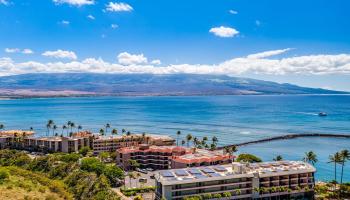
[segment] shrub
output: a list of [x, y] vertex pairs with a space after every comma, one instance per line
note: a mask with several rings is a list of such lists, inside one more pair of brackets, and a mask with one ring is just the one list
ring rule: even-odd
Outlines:
[[262, 162], [262, 159], [254, 155], [250, 154], [240, 154], [236, 160], [237, 162], [241, 162], [241, 161], [245, 162], [254, 163], [258, 162]]
[[0, 180], [4, 180], [9, 178], [10, 174], [9, 176], [9, 172], [5, 169], [0, 169]]
[[221, 198], [222, 197], [221, 194], [217, 193], [215, 194], [213, 194], [213, 198]]

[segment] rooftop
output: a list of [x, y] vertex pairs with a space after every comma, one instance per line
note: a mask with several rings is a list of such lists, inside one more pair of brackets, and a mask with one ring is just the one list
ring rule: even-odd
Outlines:
[[[144, 136], [141, 134], [122, 135], [112, 135], [102, 136], [98, 134], [94, 134], [97, 141], [98, 140], [110, 140], [117, 139], [130, 138], [132, 137], [139, 138]], [[145, 137], [150, 138], [154, 140], [175, 140], [172, 137], [164, 135], [148, 134], [146, 134]]]
[[19, 136], [23, 135], [23, 133], [28, 136], [28, 135], [32, 135], [36, 132], [33, 131], [21, 130], [2, 130], [4, 131], [0, 131], [0, 136], [14, 136], [16, 134]]
[[185, 163], [189, 164], [190, 163], [211, 162], [219, 161], [223, 159], [228, 159], [233, 157], [235, 156], [230, 156], [229, 154], [225, 154], [222, 150], [212, 151], [204, 149], [195, 149], [190, 153], [183, 155], [174, 157], [173, 160], [177, 162]]
[[300, 161], [279, 161], [275, 162], [256, 163], [252, 164], [240, 163], [235, 162], [231, 164], [210, 166], [196, 167], [183, 169], [179, 169], [163, 170], [158, 172], [157, 177], [158, 180], [169, 183], [176, 182], [198, 182], [206, 180], [213, 180], [222, 179], [222, 177], [253, 177], [257, 174], [262, 177], [268, 175], [270, 176], [274, 174], [277, 175], [300, 173], [315, 172], [316, 170], [313, 166], [307, 163]]
[[118, 150], [118, 152], [122, 153], [126, 153], [141, 152], [161, 152], [168, 153], [177, 152], [181, 152], [185, 153], [191, 150], [178, 146], [154, 146], [142, 145], [140, 146], [125, 147]]

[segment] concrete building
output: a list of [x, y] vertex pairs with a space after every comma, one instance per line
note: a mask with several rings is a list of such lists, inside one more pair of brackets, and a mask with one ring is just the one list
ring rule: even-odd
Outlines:
[[58, 152], [64, 152], [66, 153], [77, 152], [83, 147], [87, 146], [91, 149], [91, 142], [89, 137], [66, 137], [54, 136], [52, 137], [39, 137], [41, 138], [28, 137], [23, 139], [23, 149], [24, 149], [32, 151], [39, 151]]
[[218, 199], [222, 198], [229, 199], [289, 199], [293, 198], [306, 199], [313, 199], [314, 193], [314, 174], [316, 170], [312, 165], [299, 161], [278, 161], [280, 162], [257, 163], [253, 164], [231, 163], [233, 164], [211, 166], [182, 169], [162, 170], [156, 173], [156, 199], [178, 200], [196, 196], [201, 196], [205, 199]]
[[94, 136], [92, 148], [93, 148], [95, 154], [99, 154], [101, 152], [113, 152], [117, 150], [118, 149], [125, 147], [131, 147], [138, 146], [142, 144], [154, 145], [159, 146], [165, 146], [172, 145], [176, 142], [175, 141], [174, 139], [168, 136], [149, 134], [144, 135], [140, 134], [133, 134], [129, 135], [125, 135], [121, 136], [116, 135], [108, 136], [102, 136], [96, 135]]
[[177, 146], [152, 146], [143, 144], [139, 146], [134, 146], [121, 148], [117, 150], [117, 164], [126, 170], [130, 170], [130, 160], [134, 160], [140, 164], [140, 168], [151, 168], [157, 170], [162, 169], [177, 168], [181, 168], [197, 166], [204, 166], [218, 164], [226, 164], [232, 162], [233, 157], [228, 154], [224, 154], [223, 151], [212, 151], [201, 149], [188, 148]]

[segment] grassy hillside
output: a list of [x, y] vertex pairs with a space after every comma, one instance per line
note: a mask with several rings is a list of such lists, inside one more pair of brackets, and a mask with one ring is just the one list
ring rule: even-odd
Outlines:
[[72, 197], [65, 189], [62, 182], [56, 180], [54, 181], [44, 177], [42, 175], [31, 172], [30, 171], [21, 169], [17, 167], [0, 167], [0, 177], [2, 173], [2, 178], [0, 178], [0, 199], [15, 200], [55, 200], [72, 199]]

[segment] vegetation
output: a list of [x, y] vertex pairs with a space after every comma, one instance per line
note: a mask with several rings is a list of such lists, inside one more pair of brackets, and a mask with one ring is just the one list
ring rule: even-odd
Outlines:
[[134, 188], [130, 188], [126, 189], [121, 188], [121, 192], [126, 196], [134, 196], [138, 194], [143, 193], [151, 192], [155, 191], [155, 187], [151, 186], [147, 186], [149, 187]]
[[304, 162], [307, 162], [313, 165], [318, 162], [317, 155], [312, 151], [308, 151], [310, 152], [305, 152], [305, 155], [303, 159]]
[[284, 158], [280, 155], [277, 155], [274, 159], [273, 157], [273, 161], [282, 161], [283, 159]]
[[240, 154], [236, 160], [238, 162], [242, 162], [240, 161], [244, 162], [253, 163], [262, 162], [262, 159], [254, 155], [250, 154]]
[[[0, 175], [4, 180], [8, 177], [18, 179], [30, 180], [37, 183], [38, 187], [41, 185], [47, 187], [47, 191], [54, 193], [51, 199], [61, 199], [94, 200], [116, 200], [120, 198], [110, 189], [112, 185], [116, 184], [117, 180], [123, 179], [123, 170], [114, 165], [106, 165], [96, 158], [85, 158], [81, 159], [81, 155], [74, 153], [70, 154], [62, 153], [58, 153], [37, 157], [32, 159], [26, 154], [22, 152], [14, 150], [0, 150]], [[7, 176], [7, 172], [11, 175]]]

